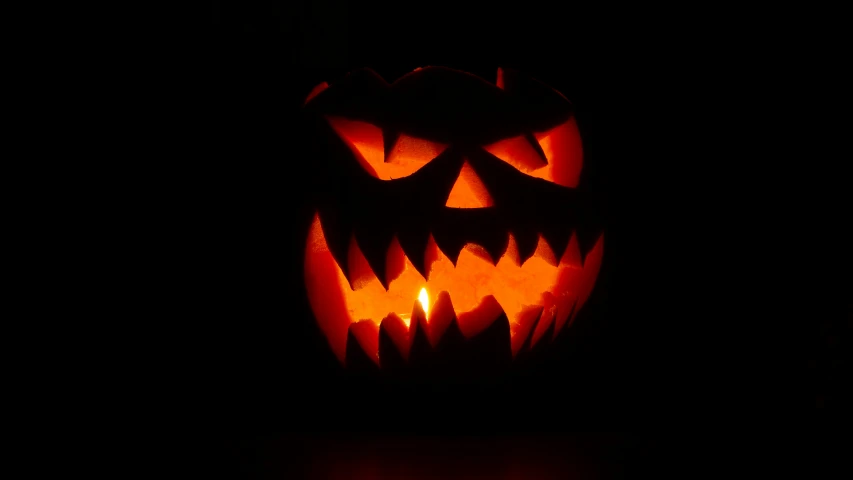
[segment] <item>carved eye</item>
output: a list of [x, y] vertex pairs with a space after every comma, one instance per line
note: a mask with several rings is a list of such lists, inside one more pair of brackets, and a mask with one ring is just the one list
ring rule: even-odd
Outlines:
[[547, 160], [546, 164], [526, 136], [521, 136], [505, 139], [483, 147], [489, 153], [513, 166], [518, 170], [530, 176], [543, 179], [566, 187], [575, 188], [578, 184], [583, 162], [581, 140], [575, 119], [573, 117], [566, 122], [556, 127], [544, 132], [533, 133], [533, 137], [538, 143]]
[[400, 134], [386, 160], [384, 153], [384, 142], [382, 130], [378, 127], [365, 122], [346, 119], [340, 117], [328, 116], [326, 118], [330, 125], [351, 149], [361, 166], [371, 175], [382, 180], [392, 180], [406, 177], [416, 172], [443, 152], [448, 146], [426, 140]]

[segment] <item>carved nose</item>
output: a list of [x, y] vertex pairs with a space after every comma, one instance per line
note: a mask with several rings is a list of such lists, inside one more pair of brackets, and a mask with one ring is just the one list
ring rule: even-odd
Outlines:
[[446, 207], [455, 208], [483, 208], [493, 206], [493, 200], [482, 181], [470, 165], [467, 160], [465, 160], [446, 202]]

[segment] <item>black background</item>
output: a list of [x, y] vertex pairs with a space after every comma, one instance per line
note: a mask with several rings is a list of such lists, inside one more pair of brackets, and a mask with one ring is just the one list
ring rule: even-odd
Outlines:
[[[552, 449], [572, 449], [605, 466], [603, 475], [659, 460], [666, 465], [669, 451], [691, 458], [689, 445], [714, 443], [698, 430], [708, 426], [737, 428], [760, 421], [765, 446], [780, 428], [780, 415], [795, 424], [805, 411], [837, 401], [824, 387], [803, 383], [803, 364], [819, 356], [806, 348], [782, 359], [772, 341], [779, 331], [764, 328], [771, 317], [788, 327], [765, 300], [763, 263], [762, 201], [745, 203], [768, 186], [751, 178], [766, 168], [771, 149], [765, 143], [767, 104], [781, 89], [766, 72], [786, 51], [787, 32], [768, 33], [770, 41], [751, 41], [761, 12], [666, 9], [643, 5], [594, 9], [582, 4], [529, 2], [516, 4], [374, 4], [316, 0], [308, 2], [214, 2], [195, 12], [164, 45], [155, 69], [146, 72], [159, 135], [148, 166], [157, 178], [149, 198], [163, 209], [152, 243], [165, 252], [170, 272], [156, 293], [168, 303], [152, 324], [163, 350], [160, 402], [194, 420], [191, 432], [211, 448], [194, 448], [179, 441], [176, 455], [196, 459], [193, 467], [235, 478], [303, 470], [308, 453], [354, 451], [352, 445], [385, 445], [426, 432], [460, 440], [469, 448], [487, 441], [470, 439], [497, 434], [508, 443], [546, 442]], [[389, 81], [425, 64], [451, 66], [493, 80], [498, 66], [517, 67], [561, 91], [574, 103], [585, 151], [585, 176], [607, 198], [605, 265], [595, 291], [575, 325], [561, 336], [550, 365], [498, 388], [411, 392], [363, 381], [340, 369], [313, 322], [300, 284], [305, 205], [300, 174], [306, 170], [294, 126], [302, 101], [315, 84], [340, 78], [349, 70], [367, 65]], [[594, 436], [577, 434], [586, 430], [633, 432]], [[349, 438], [330, 447], [322, 438]], [[727, 436], [729, 446], [752, 442]]]

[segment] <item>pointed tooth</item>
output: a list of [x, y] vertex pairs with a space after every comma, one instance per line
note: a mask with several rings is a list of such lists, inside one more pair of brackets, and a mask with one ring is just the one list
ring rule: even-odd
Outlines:
[[385, 275], [381, 274], [386, 271], [386, 265], [387, 253], [393, 237], [393, 229], [389, 226], [377, 225], [375, 221], [368, 223], [360, 223], [355, 230], [355, 237], [361, 252], [371, 269], [377, 278], [387, 291], [388, 285], [385, 281]]
[[539, 305], [532, 305], [525, 308], [517, 315], [517, 325], [511, 339], [513, 357], [517, 356], [519, 352], [529, 348], [531, 335], [541, 315], [543, 307]]
[[435, 348], [449, 325], [456, 320], [456, 314], [449, 295], [447, 291], [443, 291], [438, 294], [435, 302], [430, 310], [429, 317], [429, 336], [430, 344]]
[[480, 254], [488, 252], [488, 257], [494, 265], [506, 247], [507, 237], [507, 231], [500, 218], [492, 212], [478, 212], [474, 215], [464, 209], [446, 209], [435, 221], [432, 226], [432, 232], [440, 248], [455, 265], [458, 260], [458, 253], [469, 244], [479, 245], [482, 249], [474, 253]]
[[535, 312], [530, 315], [535, 317], [534, 318], [526, 335], [523, 344], [519, 350], [519, 354], [526, 356], [530, 351], [532, 347], [532, 339], [542, 315], [543, 311], [544, 311], [542, 307], [536, 311], [538, 311], [538, 316]]
[[352, 234], [352, 227], [350, 222], [343, 216], [337, 213], [336, 209], [330, 208], [321, 208], [319, 214], [323, 232], [328, 248], [339, 267], [346, 274], [350, 241]]
[[430, 234], [427, 244], [424, 263], [426, 272], [425, 279], [428, 280], [433, 270], [433, 266], [436, 262], [451, 261], [439, 248], [436, 243], [434, 237]]
[[507, 247], [508, 235], [506, 228], [496, 216], [487, 214], [477, 216], [475, 222], [467, 221], [461, 218], [459, 230], [464, 231], [466, 241], [477, 245], [488, 254], [488, 258], [494, 266]]
[[[538, 339], [534, 339], [535, 343], [530, 347], [535, 356], [537, 352], [541, 352], [547, 349], [554, 336], [555, 323], [553, 315], [545, 318], [548, 321], [544, 330]], [[541, 322], [540, 325], [544, 325]]]
[[[530, 346], [531, 350], [534, 350], [543, 338], [548, 339], [552, 338], [553, 336], [554, 321], [557, 309], [555, 304], [545, 307], [533, 333]], [[547, 344], [547, 342], [541, 342], [542, 345]]]
[[507, 246], [505, 250], [501, 256], [501, 258], [507, 258], [517, 266], [521, 266], [520, 255], [518, 251], [518, 246], [513, 234], [509, 232]]
[[[554, 227], [552, 228], [544, 228], [541, 234], [545, 239], [552, 250], [558, 263], [563, 257], [570, 239], [571, 231], [570, 229], [559, 227]], [[544, 222], [548, 224], [552, 222]]]
[[583, 306], [591, 294], [595, 286], [598, 275], [600, 271], [603, 253], [603, 247], [604, 239], [602, 234], [588, 254], [584, 261], [583, 275], [578, 296], [577, 304], [569, 319], [569, 324], [572, 324], [578, 312]]
[[317, 323], [328, 341], [339, 362], [346, 364], [346, 349], [348, 329], [351, 320], [343, 293], [346, 286], [341, 284], [342, 270], [338, 265], [332, 255], [327, 244], [321, 222], [320, 215], [316, 214], [312, 222], [306, 242], [305, 261], [304, 267], [306, 292], [313, 313]]
[[499, 257], [493, 257], [491, 253], [481, 245], [472, 243], [469, 243], [465, 245], [464, 249], [475, 256], [484, 260], [488, 262], [493, 265], [497, 264], [496, 263], [495, 258]]
[[538, 238], [537, 245], [535, 250], [533, 256], [540, 258], [544, 260], [549, 264], [553, 266], [558, 266], [558, 259], [551, 248], [548, 244], [544, 237], [540, 235]]
[[429, 333], [428, 326], [422, 307], [419, 301], [415, 301], [409, 327], [409, 341], [410, 345], [409, 352], [409, 360], [410, 364], [416, 367], [421, 367], [428, 363], [433, 355], [433, 350], [428, 337]]
[[561, 264], [582, 268], [583, 264], [576, 232], [573, 232], [561, 258]]
[[522, 264], [534, 254], [537, 247], [539, 238], [537, 233], [530, 228], [522, 228], [512, 232], [514, 238], [517, 246], [519, 259]]
[[558, 306], [558, 307], [554, 330], [552, 339], [555, 339], [566, 325], [568, 319], [573, 317], [577, 301], [576, 297], [570, 299], [562, 305]]
[[395, 368], [403, 365], [408, 358], [410, 346], [408, 328], [400, 317], [394, 313], [390, 313], [380, 324], [379, 331], [379, 355], [380, 365], [383, 369], [390, 368]]
[[401, 275], [405, 268], [406, 255], [402, 248], [396, 235], [394, 235], [391, 240], [390, 244], [386, 253], [384, 284], [387, 287], [390, 283]]
[[470, 311], [457, 314], [460, 329], [466, 338], [472, 338], [484, 330], [497, 318], [504, 313], [502, 308], [493, 295], [489, 295], [482, 298], [477, 307]]
[[425, 260], [430, 234], [426, 229], [418, 228], [403, 228], [398, 232], [397, 239], [405, 255], [420, 274], [427, 279], [427, 272]]
[[346, 348], [346, 365], [348, 369], [359, 370], [376, 370], [379, 364], [378, 351], [378, 328], [374, 322], [367, 320], [352, 323], [349, 327]]
[[505, 232], [502, 234], [497, 234], [493, 239], [494, 241], [490, 242], [486, 245], [481, 245], [491, 257], [493, 265], [497, 265], [497, 263], [504, 254], [508, 246], [509, 238], [509, 234]]
[[586, 257], [595, 245], [597, 241], [602, 234], [600, 230], [589, 227], [579, 226], [576, 231], [578, 239], [578, 243], [581, 254], [581, 258], [585, 262]]
[[437, 229], [433, 233], [432, 238], [438, 248], [453, 264], [455, 266], [458, 260], [459, 254], [467, 243], [462, 237], [463, 236], [441, 229]]
[[357, 291], [374, 281], [378, 281], [378, 279], [364, 256], [354, 234], [351, 239], [348, 251], [348, 259], [347, 263], [346, 276], [349, 281], [352, 290]]

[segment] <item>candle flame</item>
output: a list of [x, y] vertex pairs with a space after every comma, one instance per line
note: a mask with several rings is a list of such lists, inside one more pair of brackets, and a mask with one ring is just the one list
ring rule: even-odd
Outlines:
[[429, 299], [427, 291], [425, 287], [421, 289], [418, 297], [423, 309], [425, 317], [428, 318]]

